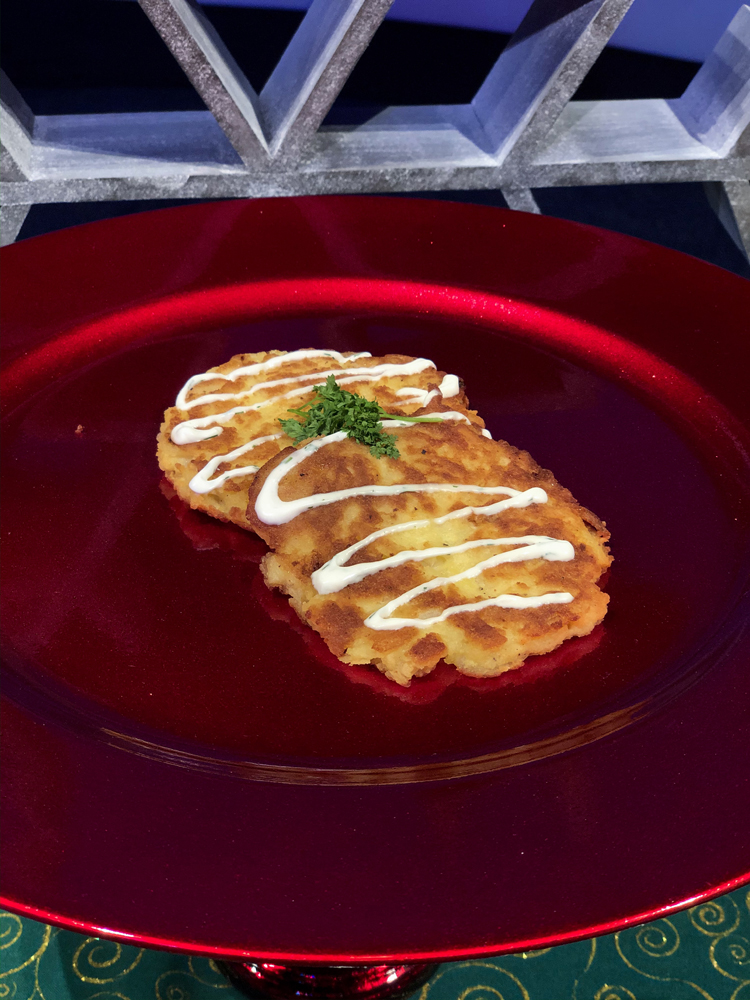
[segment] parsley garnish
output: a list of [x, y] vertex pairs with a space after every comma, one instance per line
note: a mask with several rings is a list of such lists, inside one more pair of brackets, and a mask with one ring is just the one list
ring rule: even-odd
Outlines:
[[386, 456], [398, 459], [399, 453], [395, 445], [396, 436], [384, 432], [381, 425], [381, 419], [393, 419], [412, 422], [438, 422], [440, 418], [420, 417], [409, 417], [388, 414], [378, 403], [340, 388], [336, 382], [335, 377], [330, 375], [324, 384], [313, 387], [316, 399], [288, 412], [298, 414], [299, 418], [279, 419], [283, 430], [296, 445], [313, 437], [323, 436], [342, 431], [355, 440], [370, 447], [371, 454], [375, 457]]

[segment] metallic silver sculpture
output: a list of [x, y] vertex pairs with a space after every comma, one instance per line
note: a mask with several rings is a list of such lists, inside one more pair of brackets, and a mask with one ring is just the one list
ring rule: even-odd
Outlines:
[[6, 76], [2, 81], [2, 216], [0, 223], [3, 244], [14, 240], [32, 203], [184, 198], [222, 198], [334, 193], [500, 189], [510, 208], [538, 212], [532, 188], [648, 182], [704, 181], [717, 213], [739, 247], [750, 256], [750, 6], [742, 5], [713, 51], [679, 100], [570, 101], [633, 0], [536, 0], [470, 104], [388, 108], [358, 127], [321, 127], [321, 123], [393, 0], [315, 0], [260, 94], [256, 93], [194, 0], [138, 0], [205, 103], [209, 111], [34, 116]]

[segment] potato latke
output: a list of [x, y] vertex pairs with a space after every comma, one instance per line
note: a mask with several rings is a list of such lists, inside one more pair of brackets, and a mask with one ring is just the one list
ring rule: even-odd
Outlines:
[[457, 377], [438, 371], [431, 361], [398, 355], [380, 357], [328, 350], [308, 349], [290, 352], [274, 351], [237, 355], [224, 364], [191, 378], [180, 391], [174, 406], [167, 410], [158, 437], [157, 455], [160, 466], [180, 497], [192, 507], [246, 528], [247, 491], [256, 470], [290, 444], [278, 421], [289, 416], [288, 410], [310, 400], [314, 386], [323, 382], [333, 372], [339, 384], [379, 403], [387, 412], [408, 416], [415, 412], [449, 408], [465, 412], [479, 428], [485, 426], [469, 406]]
[[260, 564], [268, 584], [285, 592], [300, 617], [321, 634], [333, 653], [346, 663], [374, 665], [402, 686], [432, 670], [441, 658], [471, 676], [490, 677], [520, 665], [527, 656], [551, 651], [569, 637], [587, 635], [605, 615], [608, 599], [596, 584], [610, 563], [607, 528], [525, 452], [486, 437], [460, 413], [436, 423], [396, 427], [400, 459], [373, 458], [366, 447], [338, 433], [280, 453], [265, 464], [250, 486], [247, 521], [273, 549]]

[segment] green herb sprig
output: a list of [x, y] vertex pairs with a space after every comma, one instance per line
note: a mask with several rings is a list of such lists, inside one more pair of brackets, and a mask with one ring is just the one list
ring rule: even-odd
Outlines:
[[386, 456], [398, 459], [399, 453], [395, 445], [396, 436], [384, 432], [381, 425], [382, 419], [392, 419], [411, 422], [439, 422], [439, 418], [423, 417], [409, 417], [389, 414], [376, 402], [340, 388], [331, 374], [325, 383], [314, 387], [315, 399], [287, 412], [297, 414], [299, 418], [279, 419], [283, 430], [296, 445], [313, 437], [323, 436], [343, 431], [351, 438], [370, 447], [371, 454], [375, 457]]

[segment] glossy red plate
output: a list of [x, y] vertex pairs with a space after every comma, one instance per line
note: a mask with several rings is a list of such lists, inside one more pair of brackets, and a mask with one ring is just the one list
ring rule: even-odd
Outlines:
[[[748, 880], [750, 656], [747, 592], [750, 489], [747, 449], [750, 283], [700, 261], [630, 238], [549, 218], [465, 205], [379, 198], [303, 198], [199, 205], [120, 218], [49, 235], [5, 249], [5, 512], [4, 905], [69, 927], [212, 956], [335, 961], [450, 958], [537, 947], [610, 930], [703, 899]], [[163, 483], [153, 454], [160, 417], [188, 376], [243, 352], [309, 346], [426, 356], [466, 379], [468, 394], [494, 434], [527, 449], [612, 530], [611, 612], [595, 632], [494, 681], [471, 680], [444, 666], [404, 691], [371, 670], [341, 665], [263, 583], [257, 564], [265, 548], [255, 537], [188, 511]]]

